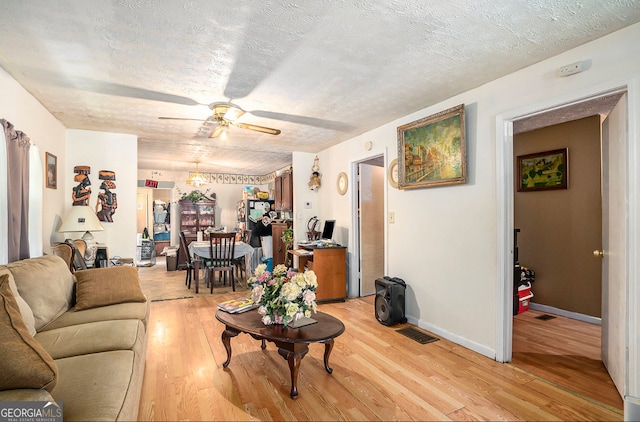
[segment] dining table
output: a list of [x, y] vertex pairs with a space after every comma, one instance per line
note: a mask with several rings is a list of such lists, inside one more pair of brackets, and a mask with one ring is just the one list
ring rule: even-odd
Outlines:
[[[191, 255], [194, 259], [194, 275], [195, 293], [199, 293], [199, 276], [200, 262], [211, 258], [210, 243], [209, 241], [195, 241], [190, 243], [188, 247]], [[251, 268], [251, 257], [255, 249], [249, 244], [236, 240], [234, 248], [234, 259], [244, 257], [246, 268]]]

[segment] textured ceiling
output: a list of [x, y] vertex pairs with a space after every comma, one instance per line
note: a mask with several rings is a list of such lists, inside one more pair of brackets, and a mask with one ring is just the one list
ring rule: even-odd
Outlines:
[[[193, 170], [195, 160], [203, 171], [262, 175], [290, 164], [292, 151], [316, 152], [395, 119], [632, 24], [640, 21], [640, 0], [476, 0], [354, 0], [274, 1], [172, 0], [56, 0], [3, 1], [0, 17], [0, 65], [31, 93], [68, 128], [137, 134], [140, 169]], [[208, 104], [230, 100], [248, 112], [239, 121], [283, 130], [277, 137], [232, 127], [227, 141], [200, 136], [201, 121], [157, 119], [166, 116], [206, 120], [211, 114]]]

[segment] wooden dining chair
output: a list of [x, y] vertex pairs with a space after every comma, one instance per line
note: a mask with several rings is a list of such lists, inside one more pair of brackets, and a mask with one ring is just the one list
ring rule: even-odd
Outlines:
[[211, 293], [213, 293], [213, 286], [215, 279], [215, 275], [218, 274], [220, 280], [224, 275], [224, 281], [226, 285], [227, 274], [230, 277], [232, 289], [235, 293], [234, 262], [235, 240], [235, 233], [211, 233], [209, 238], [210, 248], [210, 263], [206, 266], [207, 276], [207, 280], [209, 280]]
[[182, 231], [179, 233], [180, 241], [180, 247], [183, 251], [185, 258], [186, 271], [185, 284], [189, 290], [191, 288], [191, 284], [192, 276], [195, 270], [194, 260], [188, 248], [188, 245], [186, 239], [186, 235], [187, 231]]
[[[236, 273], [239, 278], [245, 279], [247, 276], [246, 262], [245, 255], [234, 259], [234, 264], [236, 268]], [[246, 244], [250, 245], [252, 234], [252, 230], [247, 229], [242, 231], [241, 241]]]
[[75, 249], [71, 244], [64, 242], [55, 242], [51, 247], [52, 254], [63, 258], [72, 273], [75, 271], [73, 266]]

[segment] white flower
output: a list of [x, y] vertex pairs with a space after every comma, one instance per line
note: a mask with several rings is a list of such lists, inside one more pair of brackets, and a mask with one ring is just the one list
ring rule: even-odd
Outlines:
[[255, 303], [259, 303], [264, 293], [264, 288], [262, 285], [258, 285], [252, 289], [252, 299]]
[[304, 316], [308, 318], [311, 317], [311, 311], [309, 310], [305, 310], [304, 315]]
[[261, 315], [265, 315], [267, 314], [267, 310], [265, 306], [260, 306], [258, 309], [258, 313]]
[[254, 271], [254, 275], [257, 276], [258, 276], [264, 272], [265, 270], [266, 272], [267, 265], [265, 264], [259, 264]]
[[305, 290], [302, 297], [305, 304], [305, 305], [309, 306], [312, 305], [316, 298], [316, 295], [314, 291], [310, 290]]
[[295, 283], [289, 282], [284, 283], [281, 289], [281, 295], [288, 301], [295, 301], [302, 292], [301, 288]]
[[317, 288], [318, 284], [317, 283], [317, 278], [314, 271], [312, 270], [308, 270], [304, 272], [304, 276], [309, 286], [313, 288]]
[[299, 307], [297, 303], [293, 302], [292, 302], [285, 304], [286, 311], [286, 315], [290, 316], [294, 316], [299, 311]]
[[286, 275], [287, 271], [287, 267], [283, 264], [279, 264], [274, 268], [273, 272], [273, 275], [277, 277]]
[[272, 324], [272, 321], [270, 316], [269, 315], [265, 315], [262, 317], [262, 321], [264, 325], [268, 325]]
[[296, 284], [302, 289], [303, 289], [308, 286], [306, 285], [308, 284], [303, 274], [299, 273], [297, 273], [292, 277], [291, 282], [295, 283]]

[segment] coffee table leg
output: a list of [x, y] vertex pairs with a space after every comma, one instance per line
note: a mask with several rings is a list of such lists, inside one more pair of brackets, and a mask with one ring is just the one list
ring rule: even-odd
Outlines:
[[278, 352], [281, 356], [287, 360], [289, 365], [291, 377], [291, 383], [292, 385], [290, 395], [293, 399], [296, 399], [298, 395], [297, 384], [298, 374], [301, 361], [308, 351], [308, 345], [304, 345], [304, 347], [295, 351], [291, 351], [279, 348]]
[[228, 327], [222, 332], [222, 341], [224, 345], [227, 352], [227, 360], [222, 365], [226, 368], [229, 364], [231, 359], [232, 351], [230, 341], [231, 337], [238, 336], [239, 332]]
[[333, 370], [329, 365], [329, 358], [334, 345], [334, 341], [335, 340], [332, 339], [325, 341], [325, 345], [324, 362], [325, 368], [328, 373], [331, 374]]

